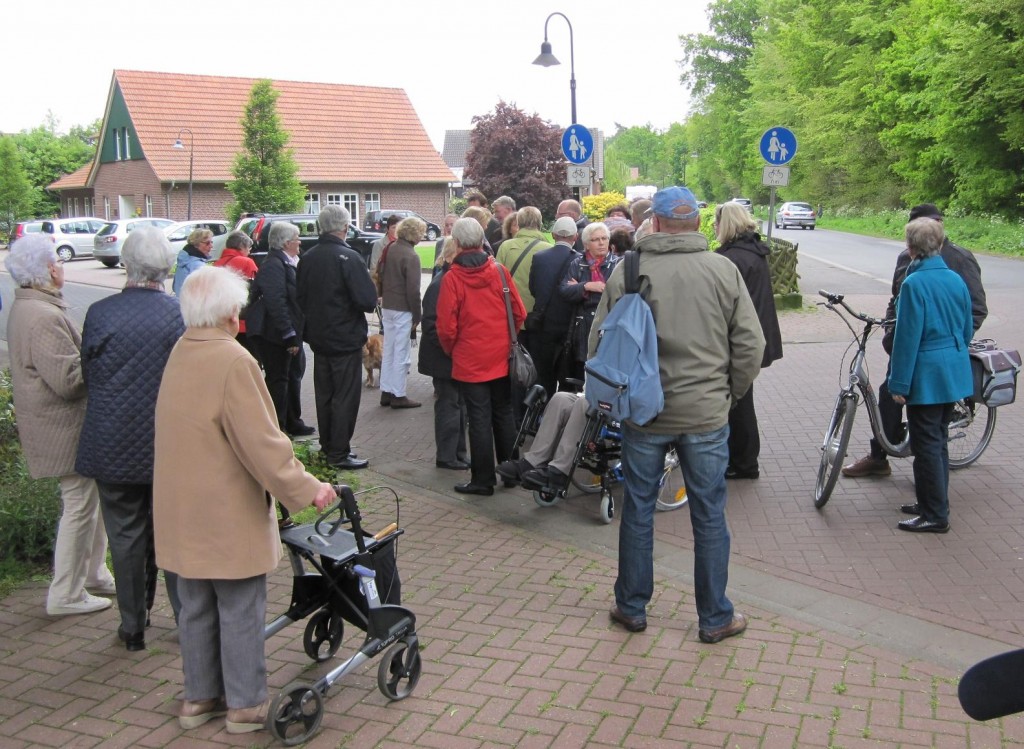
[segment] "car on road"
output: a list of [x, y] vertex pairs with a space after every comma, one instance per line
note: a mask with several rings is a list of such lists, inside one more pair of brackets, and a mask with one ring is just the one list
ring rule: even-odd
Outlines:
[[230, 229], [227, 220], [201, 219], [187, 221], [177, 222], [165, 228], [165, 235], [171, 245], [176, 251], [180, 251], [185, 245], [190, 234], [196, 229], [208, 229], [213, 232], [213, 249], [211, 253], [211, 259], [218, 259], [223, 251]]
[[[287, 221], [297, 226], [299, 230], [300, 245], [300, 255], [318, 243], [319, 233], [318, 214], [261, 214], [244, 215], [236, 225], [235, 229], [245, 232], [254, 242], [250, 255], [259, 266], [268, 252], [268, 227], [273, 223], [279, 221]], [[353, 222], [349, 227], [345, 242], [360, 254], [368, 265], [373, 243], [384, 234], [380, 233], [362, 231]]]
[[45, 219], [41, 222], [40, 233], [48, 237], [54, 242], [56, 251], [60, 259], [65, 262], [73, 259], [92, 256], [94, 248], [94, 238], [106, 223], [103, 219], [92, 217], [78, 217], [61, 219]]
[[731, 202], [738, 203], [744, 206], [748, 212], [753, 213], [752, 203], [751, 199], [739, 197], [737, 198], [733, 198]]
[[95, 236], [93, 243], [93, 256], [104, 265], [111, 268], [117, 266], [120, 262], [120, 255], [121, 249], [128, 234], [136, 228], [143, 226], [155, 226], [159, 228], [165, 228], [175, 222], [168, 219], [156, 218], [133, 218], [131, 219], [122, 219], [106, 223]]
[[782, 204], [776, 212], [774, 220], [774, 227], [783, 229], [794, 227], [814, 230], [816, 225], [816, 213], [810, 204], [803, 202], [787, 202]]
[[42, 229], [42, 220], [31, 220], [16, 223], [10, 237], [10, 243], [28, 234], [37, 233]]
[[442, 234], [441, 229], [438, 225], [427, 220], [412, 210], [381, 210], [379, 211], [368, 211], [364, 219], [363, 230], [384, 233], [386, 229], [387, 220], [392, 215], [397, 215], [401, 218], [416, 217], [424, 221], [427, 225], [425, 239], [429, 241], [435, 241]]

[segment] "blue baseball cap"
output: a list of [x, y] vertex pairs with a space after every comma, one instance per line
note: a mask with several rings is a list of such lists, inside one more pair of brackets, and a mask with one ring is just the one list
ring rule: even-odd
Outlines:
[[683, 220], [694, 218], [699, 215], [698, 201], [688, 188], [679, 186], [672, 186], [658, 191], [654, 194], [651, 207], [644, 215], [655, 215], [666, 218]]

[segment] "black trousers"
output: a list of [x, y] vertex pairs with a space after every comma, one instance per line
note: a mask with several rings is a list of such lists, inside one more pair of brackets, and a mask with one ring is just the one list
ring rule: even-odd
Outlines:
[[564, 332], [539, 331], [531, 333], [529, 339], [530, 345], [528, 349], [534, 361], [537, 371], [539, 384], [543, 386], [549, 398], [553, 395], [557, 388], [557, 382], [556, 359], [562, 347], [565, 336]]
[[949, 470], [948, 445], [948, 424], [952, 416], [953, 403], [924, 405], [907, 405], [910, 446], [914, 456], [913, 467], [916, 497], [924, 520], [947, 524], [949, 515], [948, 492]]
[[458, 381], [458, 385], [466, 404], [468, 421], [471, 462], [471, 483], [481, 486], [492, 486], [496, 485], [495, 466], [495, 453], [499, 463], [511, 459], [516, 433], [512, 416], [510, 379], [507, 375], [491, 381], [472, 383]]
[[740, 472], [751, 473], [759, 470], [758, 458], [759, 460], [760, 442], [758, 424], [754, 401], [753, 385], [729, 412], [729, 466]]
[[[152, 510], [153, 504], [152, 484], [119, 484], [97, 480], [97, 486], [100, 496], [101, 510], [112, 560], [116, 585], [116, 596], [123, 629], [129, 634], [142, 633], [155, 598], [157, 579]], [[176, 620], [181, 606], [176, 593], [176, 575], [166, 572], [165, 579]]]
[[255, 337], [250, 340], [255, 342], [264, 370], [266, 383], [277, 414], [279, 425], [282, 430], [288, 432], [303, 425], [301, 414], [301, 385], [305, 370], [305, 356], [301, 344], [297, 355], [289, 354], [287, 347], [275, 344], [262, 337]]
[[333, 463], [344, 460], [351, 453], [351, 439], [355, 429], [361, 398], [362, 351], [358, 350], [347, 354], [335, 355], [314, 354], [314, 382], [317, 417], [321, 448], [328, 461]]
[[467, 428], [467, 412], [465, 403], [458, 386], [452, 379], [433, 377], [435, 395], [434, 410], [434, 425], [436, 449], [436, 461], [453, 462], [457, 460], [466, 460], [467, 454], [466, 432]]
[[[881, 420], [882, 431], [890, 442], [895, 444], [902, 439], [903, 407], [893, 400], [888, 387], [888, 378], [891, 366], [891, 362], [887, 367], [886, 376], [878, 391], [878, 402]], [[871, 456], [876, 459], [888, 459], [886, 454], [877, 440], [873, 436], [870, 441]]]

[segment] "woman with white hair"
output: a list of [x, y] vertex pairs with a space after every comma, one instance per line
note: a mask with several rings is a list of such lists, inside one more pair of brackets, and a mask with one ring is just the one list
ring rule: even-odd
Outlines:
[[[135, 229], [126, 240], [121, 256], [127, 272], [127, 282], [122, 292], [97, 301], [88, 310], [83, 328], [82, 367], [89, 398], [75, 466], [79, 474], [96, 479], [103, 518], [110, 544], [121, 623], [117, 634], [129, 652], [145, 649], [144, 631], [154, 602], [157, 579], [152, 522], [155, 405], [162, 375], [168, 356], [185, 329], [177, 299], [166, 292], [164, 284], [176, 255], [160, 228], [146, 226]], [[179, 609], [173, 573], [167, 573], [166, 582], [175, 618]]]
[[179, 633], [184, 676], [184, 697], [179, 714], [179, 725], [188, 730], [226, 713], [228, 733], [246, 733], [264, 728], [268, 708], [264, 640], [267, 574], [277, 567], [282, 552], [277, 521], [268, 493], [294, 512], [312, 503], [321, 511], [336, 497], [331, 486], [306, 472], [293, 453], [290, 440], [280, 431], [274, 406], [255, 360], [236, 342], [240, 311], [249, 296], [244, 278], [224, 268], [204, 267], [191, 274], [182, 289], [180, 303], [186, 331], [172, 350], [163, 374], [156, 406], [154, 485], [154, 521], [157, 565], [177, 574], [180, 600]]
[[54, 575], [47, 596], [46, 613], [55, 616], [87, 613], [109, 608], [111, 600], [90, 594], [86, 588], [109, 595], [115, 592], [114, 580], [105, 564], [106, 536], [100, 519], [99, 498], [95, 482], [75, 472], [75, 456], [86, 408], [86, 392], [81, 359], [81, 335], [67, 313], [68, 304], [63, 300], [64, 269], [48, 236], [32, 233], [12, 243], [5, 265], [17, 286], [8, 319], [7, 332], [14, 400], [17, 405], [17, 421], [22, 450], [32, 478], [58, 477], [64, 509], [58, 526], [54, 557]]
[[583, 227], [581, 239], [585, 252], [571, 261], [564, 278], [560, 280], [558, 292], [562, 300], [575, 306], [574, 320], [566, 345], [568, 356], [568, 377], [583, 380], [583, 369], [587, 356], [587, 344], [595, 314], [607, 281], [619, 258], [610, 253], [610, 232], [605, 223], [595, 222]]
[[196, 228], [189, 234], [186, 244], [178, 253], [177, 264], [172, 285], [174, 295], [180, 294], [182, 286], [190, 273], [202, 267], [209, 261], [213, 246], [213, 232], [205, 228]]

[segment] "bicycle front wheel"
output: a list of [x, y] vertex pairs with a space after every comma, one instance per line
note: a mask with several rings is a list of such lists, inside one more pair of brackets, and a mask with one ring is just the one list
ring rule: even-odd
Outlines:
[[977, 403], [970, 399], [964, 399], [954, 403], [953, 416], [948, 425], [948, 436], [947, 445], [950, 468], [954, 470], [967, 467], [974, 463], [988, 446], [993, 435], [996, 422], [996, 409]]
[[823, 442], [822, 451], [815, 487], [814, 502], [816, 508], [822, 508], [828, 501], [838, 478], [847, 450], [851, 435], [857, 403], [855, 397], [849, 394], [841, 394], [838, 400]]

